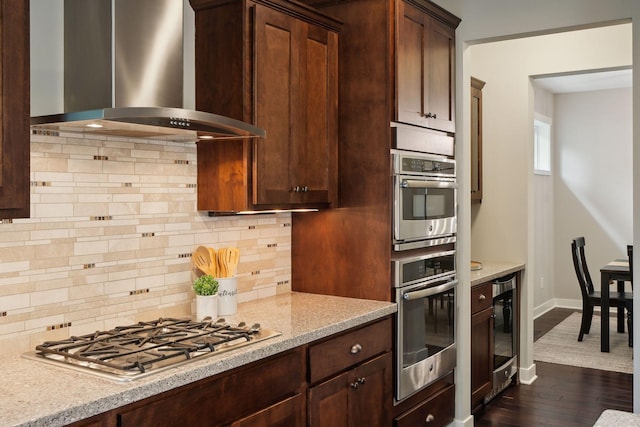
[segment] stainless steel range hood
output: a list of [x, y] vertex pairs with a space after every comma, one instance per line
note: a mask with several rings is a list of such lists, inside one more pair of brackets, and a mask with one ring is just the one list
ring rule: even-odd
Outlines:
[[211, 139], [265, 137], [265, 131], [245, 122], [214, 114], [183, 108], [183, 92], [184, 0], [64, 0], [64, 113], [31, 117], [31, 127], [33, 131], [134, 138], [166, 139], [176, 141], [193, 141]]

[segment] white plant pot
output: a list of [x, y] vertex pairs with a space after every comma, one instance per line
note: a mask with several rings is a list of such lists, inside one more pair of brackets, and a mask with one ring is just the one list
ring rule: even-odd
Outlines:
[[196, 295], [196, 317], [198, 321], [202, 321], [204, 318], [209, 317], [214, 321], [218, 318], [218, 295]]
[[237, 310], [237, 296], [238, 292], [237, 287], [237, 277], [228, 277], [224, 278], [215, 278], [219, 285], [218, 292], [218, 314], [219, 316], [236, 314]]

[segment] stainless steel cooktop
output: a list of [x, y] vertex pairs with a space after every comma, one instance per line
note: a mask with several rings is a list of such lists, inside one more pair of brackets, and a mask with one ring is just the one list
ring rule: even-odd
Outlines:
[[58, 341], [48, 341], [36, 346], [36, 350], [24, 354], [23, 357], [77, 370], [118, 381], [129, 381], [185, 364], [194, 360], [228, 351], [281, 335], [280, 332], [261, 328], [259, 324], [248, 325], [243, 322], [236, 325], [230, 325], [223, 319], [214, 320], [207, 318], [200, 322], [189, 319], [160, 318], [156, 320], [120, 327], [107, 331], [98, 331], [94, 333], [80, 336], [72, 336], [67, 339]]

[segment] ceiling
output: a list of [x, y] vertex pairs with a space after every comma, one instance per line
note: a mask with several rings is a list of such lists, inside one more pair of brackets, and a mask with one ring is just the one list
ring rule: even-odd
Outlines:
[[534, 81], [536, 85], [552, 93], [567, 93], [591, 91], [632, 87], [632, 69], [625, 69], [623, 70], [616, 70], [593, 72], [545, 77], [534, 77]]

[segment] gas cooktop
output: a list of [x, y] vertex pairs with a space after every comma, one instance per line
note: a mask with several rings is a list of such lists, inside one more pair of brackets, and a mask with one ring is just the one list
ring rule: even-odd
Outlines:
[[281, 335], [280, 332], [261, 328], [259, 324], [248, 325], [243, 322], [236, 325], [230, 325], [223, 319], [214, 320], [207, 318], [199, 322], [188, 319], [161, 318], [156, 320], [120, 327], [107, 331], [98, 331], [94, 333], [80, 336], [72, 336], [65, 340], [45, 342], [37, 346], [35, 351], [24, 353], [24, 357], [86, 372], [117, 381], [129, 381], [184, 364], [203, 357], [217, 354]]

